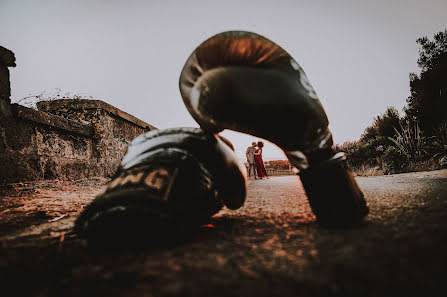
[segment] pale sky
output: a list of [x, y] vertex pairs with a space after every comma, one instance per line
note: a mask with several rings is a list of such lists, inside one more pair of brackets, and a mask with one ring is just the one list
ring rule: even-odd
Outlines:
[[[53, 91], [55, 88], [105, 101], [159, 128], [198, 126], [184, 107], [178, 87], [178, 80], [182, 67], [193, 50], [206, 39], [220, 32], [230, 30], [247, 30], [266, 36], [285, 49], [300, 63], [314, 87], [326, 111], [336, 143], [358, 139], [365, 128], [372, 123], [372, 119], [392, 104], [401, 112], [409, 93], [409, 72], [419, 72], [416, 62], [418, 57], [417, 38], [426, 35], [431, 38], [433, 34], [447, 28], [447, 0], [385, 0], [365, 1], [359, 0], [261, 1], [178, 1], [46, 0], [0, 0], [0, 45], [14, 51], [18, 66], [11, 69], [12, 102], [16, 102], [27, 95]], [[225, 131], [224, 135], [234, 143], [238, 154], [243, 157], [247, 146], [258, 138]], [[270, 143], [264, 147], [264, 159], [278, 158], [284, 155]]]

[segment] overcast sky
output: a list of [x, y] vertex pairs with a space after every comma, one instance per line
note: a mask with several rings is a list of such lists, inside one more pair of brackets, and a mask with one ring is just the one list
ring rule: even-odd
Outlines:
[[[409, 94], [409, 72], [419, 72], [416, 62], [418, 57], [417, 38], [426, 35], [431, 38], [434, 33], [447, 28], [447, 0], [385, 0], [365, 1], [359, 0], [261, 1], [174, 1], [52, 0], [0, 0], [0, 44], [14, 52], [17, 60], [17, 68], [11, 68], [12, 101], [16, 102], [27, 95], [53, 91], [55, 88], [105, 101], [159, 128], [197, 125], [184, 107], [178, 88], [179, 74], [188, 56], [202, 41], [219, 32], [230, 30], [247, 30], [266, 36], [288, 51], [302, 66], [318, 94], [330, 120], [330, 126], [336, 143], [357, 139], [374, 118], [391, 105], [401, 111]], [[244, 155], [246, 146], [258, 138], [235, 133], [223, 132], [233, 142], [239, 155]], [[265, 159], [283, 156], [273, 145], [266, 145], [264, 152]]]

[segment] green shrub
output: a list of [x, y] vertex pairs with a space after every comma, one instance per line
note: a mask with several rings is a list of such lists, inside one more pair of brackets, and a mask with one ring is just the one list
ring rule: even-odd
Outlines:
[[407, 156], [400, 150], [393, 146], [389, 146], [385, 151], [383, 155], [383, 159], [385, 170], [385, 174], [399, 173], [402, 172], [406, 171], [407, 168], [409, 164], [409, 160]]
[[377, 153], [376, 149], [370, 142], [354, 141], [352, 142], [346, 142], [341, 145], [336, 146], [335, 149], [338, 151], [344, 152], [346, 154], [349, 164], [355, 169], [359, 169], [365, 166], [373, 167], [377, 165], [376, 155]]
[[381, 159], [385, 151], [392, 143], [387, 137], [382, 137], [378, 136], [370, 140], [364, 141], [356, 141], [346, 142], [341, 145], [335, 146], [336, 151], [341, 152], [339, 151], [345, 152], [349, 163], [354, 170], [354, 171], [359, 172], [366, 168], [373, 168], [379, 166], [380, 170], [382, 165]]

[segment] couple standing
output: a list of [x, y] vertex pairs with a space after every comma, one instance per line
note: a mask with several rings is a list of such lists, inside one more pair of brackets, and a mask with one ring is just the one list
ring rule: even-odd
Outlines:
[[265, 178], [269, 179], [263, 162], [262, 155], [262, 149], [264, 145], [265, 144], [261, 141], [257, 142], [259, 143], [254, 142], [253, 141], [252, 146], [248, 147], [246, 151], [246, 155], [248, 164], [248, 177], [249, 179], [253, 170], [253, 178], [257, 180], [256, 173], [260, 179]]

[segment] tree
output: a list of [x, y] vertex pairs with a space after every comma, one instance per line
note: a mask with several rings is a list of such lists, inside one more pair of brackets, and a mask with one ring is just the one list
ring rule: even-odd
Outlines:
[[393, 137], [395, 134], [395, 129], [398, 129], [400, 124], [400, 118], [399, 113], [395, 107], [391, 106], [389, 106], [381, 116], [377, 116], [374, 121], [374, 126], [377, 131], [378, 136], [389, 137]]
[[395, 107], [389, 105], [384, 113], [379, 116], [375, 117], [372, 125], [366, 128], [360, 139], [362, 141], [367, 141], [372, 140], [378, 137], [393, 137], [395, 134], [395, 129], [398, 129], [400, 126], [400, 118], [399, 113]]
[[419, 50], [419, 58], [417, 62], [419, 67], [421, 68], [422, 73], [426, 72], [440, 64], [440, 60], [446, 55], [447, 51], [447, 28], [446, 30], [435, 33], [433, 42], [425, 36], [417, 39], [417, 41], [421, 46]]
[[374, 126], [375, 125], [373, 125], [366, 127], [363, 133], [360, 138], [360, 141], [365, 142], [369, 141], [370, 140], [375, 139], [378, 135], [376, 130]]
[[447, 119], [447, 29], [435, 34], [433, 40], [431, 40], [424, 36], [416, 40], [420, 44], [418, 65], [421, 69], [420, 76], [414, 73], [410, 73], [410, 84], [411, 94], [407, 99], [408, 105], [404, 108], [405, 118], [408, 122], [419, 122], [421, 129], [428, 135], [433, 135], [434, 128], [438, 126]]

